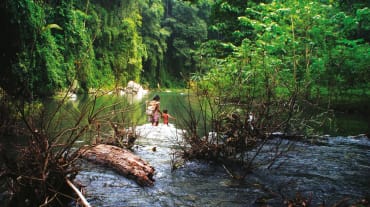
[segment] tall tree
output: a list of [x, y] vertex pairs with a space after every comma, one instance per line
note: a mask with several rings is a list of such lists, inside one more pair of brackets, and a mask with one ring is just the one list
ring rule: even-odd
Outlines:
[[150, 85], [154, 86], [160, 82], [160, 77], [161, 71], [165, 71], [164, 58], [167, 48], [167, 44], [166, 39], [170, 36], [170, 32], [166, 28], [162, 27], [161, 23], [164, 17], [164, 6], [161, 0], [154, 0], [152, 1], [146, 1], [143, 5], [141, 9], [143, 20], [143, 24], [141, 28], [141, 33], [143, 37], [143, 43], [145, 47], [147, 54], [144, 58], [143, 67], [143, 77]]
[[[195, 71], [195, 50], [199, 47], [200, 43], [207, 38], [207, 25], [205, 21], [199, 17], [199, 11], [197, 7], [187, 2], [173, 1], [171, 8], [167, 8], [168, 15], [163, 24], [171, 31], [171, 35], [168, 41], [168, 48], [166, 56], [167, 57], [166, 61], [167, 71], [171, 76], [182, 79], [181, 73], [188, 74]], [[168, 74], [162, 74], [163, 78]], [[169, 83], [165, 83], [163, 84], [168, 85]]]
[[[97, 29], [93, 33], [95, 40], [94, 45], [96, 56], [96, 60], [102, 68], [102, 74], [106, 73], [106, 68], [110, 69], [114, 76], [114, 80], [115, 85], [122, 85], [131, 80], [139, 81], [142, 68], [142, 58], [146, 55], [142, 41], [142, 37], [140, 31], [142, 24], [142, 19], [140, 11], [140, 7], [143, 1], [135, 1], [125, 0], [108, 2], [96, 0], [93, 5], [91, 13], [96, 17], [96, 20], [91, 22], [90, 27]], [[97, 24], [100, 27], [96, 27]]]

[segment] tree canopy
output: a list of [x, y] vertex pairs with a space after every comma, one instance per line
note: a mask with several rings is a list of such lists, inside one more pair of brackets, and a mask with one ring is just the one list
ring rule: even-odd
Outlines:
[[103, 1], [99, 0], [63, 1], [6, 0], [0, 4], [1, 22], [6, 29], [1, 35], [0, 61], [2, 66], [0, 84], [3, 89], [12, 95], [31, 99], [48, 96], [72, 86], [77, 91], [84, 92], [98, 88], [108, 88], [125, 85], [130, 79], [151, 87], [161, 86], [168, 87], [184, 87], [186, 82], [185, 78], [194, 74], [217, 77], [217, 73], [223, 74], [219, 78], [226, 82], [233, 73], [242, 81], [247, 82], [252, 73], [259, 80], [263, 80], [262, 73], [268, 73], [276, 79], [307, 90], [307, 96], [317, 93], [333, 96], [351, 91], [358, 93], [367, 93], [369, 88], [368, 80], [369, 76], [369, 22], [370, 16], [369, 3], [365, 1], [321, 1], [317, 2], [275, 1], [258, 1], [203, 0], [191, 1], [167, 0], [127, 0]]

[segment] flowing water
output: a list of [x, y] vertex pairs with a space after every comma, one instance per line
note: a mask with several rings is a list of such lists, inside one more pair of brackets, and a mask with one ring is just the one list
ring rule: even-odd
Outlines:
[[[347, 197], [354, 199], [358, 199], [370, 196], [370, 140], [366, 137], [349, 138], [345, 137], [328, 137], [319, 144], [301, 143], [296, 143], [294, 150], [289, 153], [288, 157], [280, 162], [285, 162], [277, 168], [269, 169], [262, 167], [254, 171], [242, 182], [233, 180], [221, 166], [199, 162], [188, 162], [182, 167], [171, 173], [171, 154], [179, 137], [179, 131], [172, 126], [161, 125], [157, 127], [146, 124], [137, 128], [142, 132], [142, 137], [137, 141], [137, 145], [134, 149], [134, 153], [146, 160], [156, 169], [155, 178], [155, 185], [151, 187], [139, 187], [135, 182], [124, 177], [107, 168], [88, 163], [83, 166], [83, 169], [76, 178], [86, 186], [87, 197], [92, 206], [259, 206], [262, 201], [273, 206], [281, 206], [285, 197], [295, 198], [295, 193], [299, 192], [306, 197], [312, 197], [312, 203], [317, 205], [325, 201], [329, 204]], [[152, 151], [153, 147], [156, 147], [156, 151]]]
[[[242, 181], [233, 180], [223, 167], [212, 163], [196, 162], [198, 161], [187, 162], [181, 167], [171, 173], [171, 163], [172, 155], [181, 137], [181, 131], [176, 129], [176, 122], [168, 126], [161, 124], [157, 127], [146, 124], [139, 125], [136, 130], [141, 134], [132, 151], [149, 162], [155, 169], [155, 185], [151, 187], [140, 187], [135, 182], [120, 175], [108, 168], [87, 162], [82, 162], [82, 170], [75, 179], [85, 185], [86, 197], [92, 206], [213, 206], [259, 206], [266, 204], [273, 206], [282, 206], [286, 197], [293, 199], [297, 192], [312, 200], [313, 207], [325, 202], [329, 207], [343, 198], [350, 198], [356, 200], [362, 198], [370, 198], [370, 139], [364, 136], [350, 137], [337, 136], [333, 137], [329, 136], [320, 139], [320, 143], [300, 142], [295, 142], [295, 147], [282, 159], [277, 161], [276, 165], [269, 169], [264, 165], [255, 170]], [[177, 109], [182, 96], [171, 93], [167, 94], [161, 94], [161, 107], [169, 109], [170, 114], [178, 116]]]

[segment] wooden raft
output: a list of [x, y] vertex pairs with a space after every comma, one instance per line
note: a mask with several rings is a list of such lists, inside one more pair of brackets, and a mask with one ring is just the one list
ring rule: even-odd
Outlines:
[[149, 163], [142, 159], [138, 156], [134, 154], [130, 151], [116, 146], [104, 144], [101, 144], [91, 147], [82, 148], [80, 151], [81, 157], [95, 163], [102, 164], [111, 167], [117, 171], [121, 174], [136, 181], [139, 185], [144, 186], [152, 186], [154, 183], [153, 175], [155, 170]]

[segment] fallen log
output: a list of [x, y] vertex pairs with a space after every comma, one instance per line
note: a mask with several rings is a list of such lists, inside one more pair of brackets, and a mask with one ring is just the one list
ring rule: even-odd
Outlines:
[[102, 164], [111, 167], [121, 174], [127, 177], [136, 181], [139, 185], [144, 186], [151, 186], [155, 183], [153, 177], [155, 169], [147, 162], [134, 154], [130, 151], [116, 146], [103, 144], [100, 144], [95, 146], [82, 148], [80, 152], [81, 157], [95, 163]]

